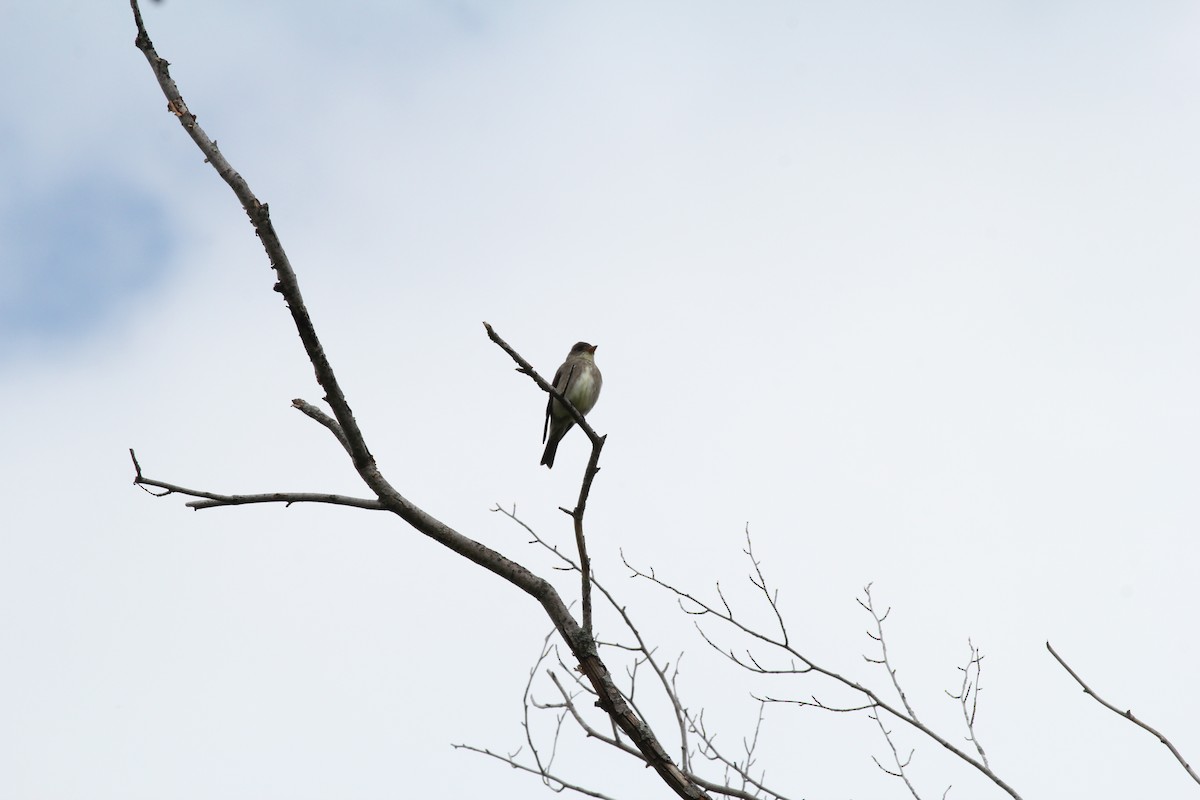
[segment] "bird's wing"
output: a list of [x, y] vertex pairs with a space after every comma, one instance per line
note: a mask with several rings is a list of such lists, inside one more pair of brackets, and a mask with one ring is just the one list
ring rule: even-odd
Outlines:
[[[552, 385], [565, 397], [574, 375], [575, 365], [565, 361], [556, 371]], [[546, 441], [552, 413], [552, 409], [555, 398], [553, 394], [548, 394], [548, 400], [545, 415], [543, 434], [543, 442]]]

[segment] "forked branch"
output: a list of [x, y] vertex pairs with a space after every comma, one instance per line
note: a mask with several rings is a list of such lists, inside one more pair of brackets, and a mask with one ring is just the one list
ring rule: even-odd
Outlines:
[[584, 516], [592, 485], [600, 469], [598, 460], [607, 436], [599, 436], [569, 399], [536, 371], [530, 363], [525, 359], [500, 336], [489, 323], [483, 322], [488, 337], [510, 356], [518, 365], [517, 371], [528, 376], [544, 391], [548, 392], [566, 408], [578, 426], [588, 437], [592, 445], [591, 455], [583, 477], [576, 505], [573, 510], [560, 509], [572, 517], [577, 550], [580, 561], [582, 613], [583, 629], [588, 635], [592, 634], [591, 562], [588, 556], [584, 531]]
[[[147, 60], [167, 101], [167, 108], [240, 201], [267, 254], [276, 276], [275, 290], [282, 295], [333, 416], [334, 425], [300, 408], [329, 428], [349, 454], [359, 476], [375, 495], [380, 507], [397, 515], [418, 531], [510, 583], [538, 601], [578, 661], [580, 669], [596, 691], [598, 704], [630, 739], [666, 784], [682, 798], [705, 798], [709, 796], [680, 770], [670, 759], [649, 727], [631, 710], [599, 656], [591, 633], [580, 627], [553, 586], [518, 563], [451, 528], [409, 501], [382, 476], [321, 345], [300, 291], [298, 280], [271, 220], [267, 204], [257, 198], [241, 175], [231, 166], [189, 108], [170, 73], [168, 62], [158, 55], [144, 24], [138, 0], [129, 0], [137, 30], [136, 45]], [[139, 472], [140, 484], [178, 493], [182, 487], [148, 479]], [[191, 495], [219, 505], [236, 496], [197, 492]], [[595, 435], [585, 423], [580, 423], [591, 439]]]
[[[617, 616], [633, 643], [599, 642], [599, 646], [619, 653], [625, 657], [628, 688], [622, 691], [627, 703], [645, 720], [645, 713], [638, 707], [649, 708], [642, 682], [638, 680], [648, 667], [652, 675], [650, 689], [665, 698], [674, 714], [679, 733], [680, 765], [691, 781], [714, 794], [746, 800], [787, 800], [782, 793], [767, 786], [763, 774], [753, 774], [763, 716], [761, 703], [753, 735], [743, 742], [744, 755], [736, 756], [717, 748], [714, 735], [705, 728], [703, 712], [693, 713], [683, 704], [678, 685], [679, 667], [659, 658], [654, 647], [649, 644], [628, 610], [602, 582], [593, 579], [593, 587]], [[586, 737], [606, 744], [645, 763], [641, 752], [623, 740], [616, 728], [610, 733], [589, 719], [594, 693], [560, 658], [558, 671], [553, 668], [544, 670], [559, 696], [554, 702], [536, 703], [527, 690], [524, 700], [525, 712], [524, 731], [530, 733], [529, 710], [531, 706], [557, 713], [564, 711]], [[540, 758], [534, 742], [527, 737], [526, 746], [508, 756], [476, 746], [468, 748], [542, 776], [546, 780], [580, 791], [579, 784], [568, 784]], [[534, 543], [552, 554], [562, 570], [579, 571], [579, 563], [552, 543], [543, 538], [513, 511], [497, 506], [492, 510], [503, 514], [526, 532]], [[724, 772], [723, 780], [705, 778], [700, 767], [705, 761]], [[530, 673], [535, 672], [547, 658], [547, 652], [544, 648]], [[521, 760], [518, 755], [528, 749], [532, 755]], [[555, 745], [559, 733], [556, 718]]]
[[[712, 617], [755, 641], [780, 652], [787, 657], [789, 666], [773, 667], [747, 649], [744, 657], [730, 648], [719, 645], [697, 622], [697, 626], [705, 640], [715, 650], [746, 669], [759, 674], [795, 674], [814, 673], [823, 675], [838, 684], [859, 694], [863, 699], [862, 704], [842, 706], [831, 705], [814, 698], [806, 700], [764, 697], [766, 701], [847, 713], [866, 710], [876, 714], [881, 710], [912, 727], [982, 773], [996, 785], [1017, 800], [1021, 796], [984, 762], [958, 747], [908, 712], [908, 708], [895, 706], [881, 698], [874, 690], [818, 663], [800, 651], [791, 643], [778, 602], [778, 594], [769, 589], [760, 564], [755, 557], [747, 529], [747, 545], [744, 551], [755, 569], [749, 579], [767, 601], [780, 633], [766, 633], [742, 622], [718, 585], [717, 594], [719, 602], [708, 602], [659, 578], [653, 571], [643, 571], [625, 562], [634, 577], [649, 581], [674, 595], [685, 612], [699, 618]], [[890, 665], [886, 665], [893, 677]]]

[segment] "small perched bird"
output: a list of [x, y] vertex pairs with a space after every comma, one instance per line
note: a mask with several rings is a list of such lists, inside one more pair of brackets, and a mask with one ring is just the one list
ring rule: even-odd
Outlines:
[[[596, 346], [583, 342], [577, 342], [571, 349], [566, 359], [555, 374], [553, 384], [560, 393], [567, 398], [580, 414], [585, 415], [593, 408], [599, 396], [602, 384], [602, 376], [594, 361]], [[546, 446], [540, 463], [552, 469], [554, 463], [557, 447], [563, 436], [574, 426], [575, 421], [569, 411], [551, 394], [547, 405], [543, 436]]]

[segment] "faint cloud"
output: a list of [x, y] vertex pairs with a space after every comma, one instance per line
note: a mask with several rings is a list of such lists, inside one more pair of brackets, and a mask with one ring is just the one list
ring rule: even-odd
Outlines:
[[159, 284], [170, 260], [172, 236], [164, 207], [152, 193], [114, 177], [78, 174], [51, 188], [10, 195], [10, 203], [0, 214], [0, 357], [25, 343], [84, 338], [104, 324], [129, 299]]
[[493, 14], [498, 10], [494, 7], [487, 4], [458, 0], [457, 2], [432, 4], [431, 8], [444, 14], [452, 23], [458, 31], [470, 34], [481, 34], [490, 30], [494, 24]]

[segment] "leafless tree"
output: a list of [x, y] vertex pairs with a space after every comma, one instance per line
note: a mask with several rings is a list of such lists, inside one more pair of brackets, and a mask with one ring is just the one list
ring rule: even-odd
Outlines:
[[[715, 603], [663, 580], [654, 570], [643, 570], [624, 562], [632, 575], [674, 595], [684, 613], [696, 618], [696, 629], [709, 648], [748, 673], [763, 676], [792, 676], [800, 680], [817, 679], [827, 686], [851, 690], [861, 701], [842, 705], [823, 702], [813, 693], [802, 699], [767, 696], [752, 697], [758, 705], [758, 721], [753, 731], [742, 739], [741, 753], [725, 752], [704, 722], [704, 712], [689, 705], [682, 697], [675, 669], [657, 657], [655, 648], [645, 640], [629, 612], [598, 579], [592, 583], [618, 615], [632, 642], [599, 642], [599, 646], [630, 655], [625, 697], [635, 706], [640, 670], [648, 670], [650, 686], [662, 694], [674, 712], [682, 767], [706, 790], [732, 797], [787, 800], [788, 795], [766, 781], [764, 770], [756, 761], [764, 709], [770, 705], [788, 705], [836, 713], [865, 713], [876, 722], [890, 754], [890, 766], [874, 759], [882, 771], [900, 780], [915, 799], [922, 796], [907, 770], [913, 754], [901, 755], [890, 725], [900, 722], [942, 747], [983, 774], [1001, 790], [1017, 800], [1022, 796], [990, 767], [974, 728], [982, 657], [973, 643], [958, 694], [948, 693], [962, 706], [967, 740], [976, 747], [972, 754], [920, 721], [900, 683], [887, 646], [883, 625], [891, 610], [878, 610], [869, 584], [858, 603], [870, 615], [872, 627], [867, 633], [879, 653], [863, 656], [867, 662], [884, 668], [898, 701], [887, 701], [881, 693], [823, 666], [797, 649], [779, 604], [778, 590], [769, 586], [747, 530], [744, 552], [751, 565], [750, 581], [776, 625], [768, 632], [745, 623], [718, 583]], [[571, 672], [561, 661], [545, 670], [559, 697], [551, 702], [536, 702], [528, 687], [524, 696], [526, 744], [532, 762], [522, 761], [518, 750], [505, 754], [472, 745], [460, 745], [537, 774], [556, 789], [572, 789], [594, 796], [603, 796], [563, 779], [540, 754], [538, 744], [529, 736], [531, 709], [558, 714], [553, 737], [542, 749], [556, 753], [564, 718], [572, 720], [586, 736], [640, 758], [617, 734], [609, 735], [588, 719], [588, 703], [578, 702], [579, 695], [591, 696], [580, 682], [568, 683]], [[551, 551], [568, 569], [577, 570], [579, 565], [523, 523], [513, 512], [497, 509], [524, 527], [535, 543]], [[737, 648], [717, 642], [723, 636], [703, 623], [709, 620], [746, 642]], [[547, 646], [535, 662], [535, 672], [557, 651]]]
[[[618, 616], [631, 642], [598, 642], [600, 649], [613, 651], [610, 663], [625, 654], [627, 681], [623, 688], [629, 704], [639, 708], [639, 675], [647, 671], [651, 690], [658, 690], [673, 711], [682, 767], [697, 783], [715, 794], [741, 798], [786, 799], [782, 789], [767, 781], [757, 756], [764, 709], [771, 705], [786, 705], [840, 714], [865, 713], [876, 723], [888, 754], [886, 763], [872, 756], [879, 769], [902, 782], [906, 792], [914, 798], [929, 796], [908, 772], [915, 750], [902, 751], [894, 734], [895, 723], [915, 731], [920, 739], [936, 744], [988, 778], [998, 789], [1014, 799], [1022, 796], [993, 769], [976, 727], [984, 655], [970, 639], [958, 687], [945, 691], [960, 709], [963, 730], [955, 735], [938, 732], [921, 720], [899, 679], [889, 649], [884, 624], [892, 610], [879, 608], [868, 583], [857, 603], [871, 617], [867, 635], [875, 652], [863, 655], [866, 662], [883, 668], [890, 691], [875, 689], [820, 664], [795, 644], [780, 606], [778, 589], [769, 585], [747, 529], [744, 552], [750, 564], [749, 581], [764, 604], [774, 629], [768, 631], [746, 622], [718, 583], [715, 603], [669, 583], [651, 569], [645, 571], [624, 561], [633, 577], [651, 583], [675, 597], [682, 612], [694, 618], [696, 631], [709, 649], [753, 676], [792, 676], [799, 682], [817, 680], [817, 687], [804, 697], [749, 696], [757, 703], [757, 724], [742, 740], [741, 752], [728, 753], [719, 747], [704, 720], [704, 712], [686, 703], [678, 683], [678, 666], [661, 660], [635, 624], [631, 612], [596, 578], [592, 583]], [[555, 790], [569, 789], [591, 796], [606, 796], [562, 778], [553, 768], [553, 757], [543, 761], [531, 732], [530, 712], [539, 711], [556, 714], [552, 737], [542, 748], [556, 754], [565, 721], [573, 721], [583, 734], [640, 759], [636, 751], [589, 719], [589, 693], [560, 659], [546, 666], [558, 653], [547, 641], [530, 675], [523, 699], [526, 746], [505, 754], [473, 745], [459, 745], [539, 775]], [[1099, 697], [1047, 642], [1047, 648], [1090, 697], [1158, 738], [1198, 784], [1197, 775], [1173, 743], [1161, 732]], [[496, 508], [527, 531], [533, 542], [555, 554], [566, 568], [577, 571], [579, 565], [527, 526], [513, 511]], [[552, 702], [535, 701], [531, 689], [537, 670], [543, 669], [557, 696]], [[830, 703], [817, 698], [822, 686], [852, 692], [860, 701], [841, 704]], [[742, 642], [735, 647], [723, 642], [729, 634]], [[948, 784], [938, 796], [948, 798], [951, 788]], [[522, 761], [522, 749], [527, 750], [532, 762]], [[968, 742], [970, 749], [952, 743], [957, 739]], [[664, 718], [663, 730], [671, 724]]]
[[137, 485], [162, 495], [179, 494], [196, 498], [188, 504], [197, 509], [253, 503], [283, 503], [316, 502], [390, 512], [421, 533], [515, 586], [539, 602], [615, 729], [620, 730], [645, 761], [680, 798], [705, 798], [710, 796], [670, 758], [647, 723], [626, 700], [600, 656], [591, 628], [590, 572], [584, 539], [584, 521], [588, 496], [598, 470], [604, 438], [596, 433], [579, 412], [485, 323], [487, 335], [516, 361], [519, 370], [561, 401], [592, 443], [592, 451], [581, 485], [577, 506], [569, 512], [574, 520], [581, 571], [582, 623], [576, 620], [551, 582], [442, 522], [409, 501], [380, 471], [322, 346], [303, 299], [296, 274], [271, 221], [268, 205], [260, 201], [197, 121], [170, 74], [168, 61], [158, 55], [143, 21], [137, 0], [130, 0], [137, 31], [136, 46], [144, 54], [168, 102], [166, 106], [241, 203], [264, 248], [278, 279], [274, 287], [283, 297], [332, 415], [303, 400], [292, 401], [296, 408], [327, 428], [344, 448], [372, 497], [286, 492], [235, 495], [192, 489], [146, 476], [131, 449]]
[[[594, 576], [586, 546], [586, 510], [605, 440], [574, 407], [486, 322], [485, 332], [540, 389], [561, 401], [590, 440], [592, 448], [574, 509], [562, 509], [573, 519], [575, 553], [566, 554], [526, 526], [514, 512], [496, 508], [523, 528], [567, 570], [578, 574], [580, 620], [549, 580], [443, 523], [408, 500], [380, 471], [317, 335], [286, 252], [272, 224], [269, 211], [202, 128], [171, 77], [168, 62], [158, 55], [144, 24], [137, 0], [130, 0], [137, 31], [136, 44], [146, 58], [167, 101], [167, 108], [242, 204], [276, 274], [277, 284], [332, 415], [305, 400], [295, 399], [292, 406], [326, 428], [342, 445], [368, 492], [367, 496], [290, 492], [227, 494], [186, 487], [148, 476], [131, 449], [136, 485], [158, 496], [182, 495], [193, 499], [186, 504], [195, 509], [258, 503], [322, 503], [392, 513], [414, 529], [536, 599], [552, 625], [535, 661], [523, 694], [525, 743], [520, 750], [504, 753], [470, 744], [459, 745], [536, 775], [551, 789], [602, 798], [607, 796], [558, 774], [554, 763], [561, 731], [569, 723], [596, 740], [651, 767], [675, 794], [684, 798], [730, 797], [787, 800], [787, 796], [768, 782], [757, 757], [765, 708], [783, 703], [837, 713], [867, 713], [875, 720], [891, 754], [890, 764], [879, 768], [901, 780], [914, 798], [921, 795], [906, 771], [913, 754], [902, 755], [890, 726], [902, 724], [949, 751], [1013, 798], [1021, 797], [990, 765], [975, 730], [982, 656], [972, 642], [959, 690], [949, 695], [960, 703], [971, 753], [920, 721], [902, 688], [888, 652], [883, 626], [889, 612], [877, 610], [868, 584], [859, 602], [874, 622], [871, 637], [880, 651], [866, 659], [884, 668], [897, 700], [822, 666], [793, 642], [778, 603], [778, 591], [769, 587], [747, 532], [745, 552], [752, 566], [751, 580], [775, 619], [774, 630], [763, 632], [741, 621], [717, 584], [715, 602], [626, 563], [632, 576], [674, 595], [686, 613], [695, 616], [702, 639], [714, 650], [749, 673], [816, 677], [856, 693], [860, 701], [847, 705], [825, 704], [811, 694], [805, 699], [757, 696], [757, 722], [737, 753], [726, 750], [706, 724], [703, 711], [683, 702], [677, 664], [661, 658], [652, 642], [647, 641], [626, 606]], [[670, 756], [640, 700], [638, 677], [642, 675], [670, 710], [660, 729], [672, 728], [678, 752]], [[625, 642], [598, 640], [593, 631], [593, 592], [622, 625]], [[1089, 695], [1160, 739], [1199, 784], [1200, 780], [1171, 742], [1154, 728], [1099, 698], [1051, 648], [1051, 652]], [[530, 719], [537, 711], [552, 714], [554, 735], [548, 745], [537, 740]], [[714, 620], [724, 631], [747, 639], [751, 646], [737, 649], [717, 642], [722, 635], [698, 623]], [[553, 687], [553, 700], [536, 701], [533, 681], [544, 672]], [[619, 684], [608, 664], [614, 657], [623, 663], [627, 680]]]

